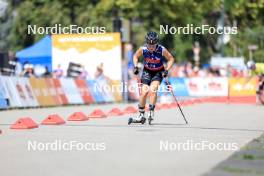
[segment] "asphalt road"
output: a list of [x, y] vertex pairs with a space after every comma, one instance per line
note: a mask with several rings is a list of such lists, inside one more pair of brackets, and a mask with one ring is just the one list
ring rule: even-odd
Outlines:
[[[10, 125], [20, 117], [30, 117], [39, 123], [48, 115], [53, 114], [58, 114], [65, 119], [72, 113], [77, 111], [81, 111], [87, 114], [96, 108], [100, 108], [104, 111], [107, 111], [114, 107], [124, 108], [127, 104], [118, 104], [83, 106], [74, 106], [50, 108], [17, 110], [5, 111], [0, 111], [0, 128], [3, 132], [0, 136], [0, 175], [5, 176], [47, 176], [68, 176], [72, 175], [113, 176], [125, 175], [128, 176], [153, 176], [168, 175], [194, 176], [201, 175], [207, 172], [216, 165], [227, 158], [233, 153], [248, 142], [262, 134], [264, 130], [264, 110], [263, 106], [239, 104], [230, 105], [232, 104], [203, 103], [190, 106], [182, 107], [190, 123], [186, 126], [177, 108], [157, 111], [155, 114], [155, 120], [152, 126], [136, 124], [128, 126], [127, 121], [130, 115], [100, 119], [90, 119], [89, 121], [77, 122], [68, 122], [64, 125], [58, 126], [46, 126], [40, 125], [39, 128], [28, 130], [13, 130], [9, 129]], [[70, 150], [64, 146], [71, 144], [77, 144]], [[223, 144], [226, 148], [216, 148], [216, 144]], [[206, 146], [201, 150], [201, 145], [211, 144]], [[36, 150], [32, 149], [35, 144]]]

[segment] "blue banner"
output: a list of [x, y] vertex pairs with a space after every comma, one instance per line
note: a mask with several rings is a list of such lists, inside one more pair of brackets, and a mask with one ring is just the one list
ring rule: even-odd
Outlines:
[[5, 93], [6, 95], [5, 91], [4, 84], [2, 80], [2, 78], [0, 75], [0, 109], [4, 109], [8, 107], [6, 106], [8, 106], [6, 101], [5, 98]]
[[86, 81], [87, 85], [88, 89], [89, 89], [92, 96], [95, 102], [98, 103], [105, 102], [105, 101], [101, 93], [100, 92], [100, 91], [97, 86], [97, 82], [94, 80], [88, 80]]
[[6, 109], [8, 107], [7, 104], [6, 100], [4, 98], [1, 94], [1, 91], [0, 94], [0, 109]]
[[[171, 85], [174, 92], [175, 96], [189, 96], [188, 90], [185, 82], [185, 78], [169, 78], [169, 81]], [[166, 86], [164, 81], [163, 81], [160, 86], [158, 93], [158, 96], [165, 95], [166, 95], [170, 92], [166, 91], [167, 86]]]

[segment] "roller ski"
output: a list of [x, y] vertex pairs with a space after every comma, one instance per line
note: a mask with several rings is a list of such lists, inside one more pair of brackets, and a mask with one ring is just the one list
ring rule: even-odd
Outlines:
[[[143, 124], [145, 123], [147, 119], [145, 117], [145, 109], [141, 107], [139, 107], [139, 117], [135, 118], [129, 118], [128, 123], [129, 126], [132, 123], [139, 123]], [[151, 124], [154, 119], [153, 120], [154, 116], [154, 111], [155, 105], [149, 105], [148, 123], [150, 126]]]
[[139, 116], [140, 117], [134, 118], [129, 118], [128, 121], [128, 125], [130, 125], [132, 123], [138, 123], [145, 124], [146, 120], [145, 116], [144, 118], [144, 113], [140, 113]]
[[148, 120], [148, 124], [151, 125], [153, 120], [154, 120], [154, 110], [150, 110], [149, 113]]

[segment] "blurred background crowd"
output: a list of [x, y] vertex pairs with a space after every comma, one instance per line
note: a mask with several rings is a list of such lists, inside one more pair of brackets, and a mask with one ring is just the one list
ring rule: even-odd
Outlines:
[[[251, 69], [247, 67], [243, 69], [235, 68], [228, 64], [226, 67], [214, 67], [207, 64], [202, 65], [200, 68], [193, 65], [192, 62], [184, 62], [182, 63], [175, 63], [171, 69], [169, 73], [169, 77], [189, 78], [192, 77], [246, 77], [251, 76]], [[10, 62], [10, 64], [14, 64], [14, 71], [8, 69], [2, 70], [2, 73], [11, 71], [12, 73], [11, 75], [21, 76], [28, 77], [49, 77], [60, 78], [65, 76], [64, 72], [59, 65], [54, 69], [50, 72], [46, 66], [44, 67], [39, 65], [35, 66], [28, 62], [21, 64], [18, 62]], [[88, 73], [84, 66], [81, 65], [76, 77], [82, 79], [89, 79], [92, 77]], [[95, 74], [95, 77], [99, 77], [99, 75], [103, 74], [103, 67], [99, 65]], [[134, 76], [132, 67], [128, 68], [129, 78], [133, 78]], [[140, 67], [143, 66], [139, 63]]]
[[[160, 43], [170, 50], [176, 59], [175, 64], [170, 73], [172, 77], [218, 76], [239, 77], [248, 76], [250, 71], [246, 66], [248, 61], [253, 61], [257, 63], [264, 63], [264, 4], [263, 0], [214, 0], [216, 1], [198, 0], [183, 1], [179, 0], [171, 1], [165, 0], [157, 1], [153, 0], [149, 1], [134, 0], [136, 1], [116, 0], [88, 0], [84, 1], [74, 0], [60, 0], [56, 1], [46, 0], [0, 0], [0, 68], [1, 74], [10, 74], [31, 77], [51, 76], [55, 77], [70, 76], [57, 65], [51, 67], [41, 63], [37, 64], [25, 59], [21, 60], [18, 56], [18, 52], [35, 44], [46, 35], [40, 34], [28, 34], [27, 29], [28, 25], [35, 25], [45, 27], [53, 26], [58, 23], [65, 27], [74, 24], [81, 26], [104, 26], [107, 32], [117, 32], [121, 33], [122, 49], [122, 58], [130, 70], [132, 55], [126, 56], [125, 45], [131, 45], [132, 54], [139, 46], [144, 45], [144, 35], [148, 30], [160, 31], [160, 25], [177, 26], [185, 26], [192, 23], [195, 26], [208, 25], [214, 27], [237, 27], [238, 34], [191, 34], [186, 35], [182, 34], [161, 34], [160, 39]], [[223, 58], [230, 57], [233, 62], [227, 63], [223, 66], [211, 63], [214, 57]], [[83, 65], [79, 65], [78, 72], [74, 77], [89, 78]], [[237, 65], [232, 63], [241, 58], [243, 64]]]

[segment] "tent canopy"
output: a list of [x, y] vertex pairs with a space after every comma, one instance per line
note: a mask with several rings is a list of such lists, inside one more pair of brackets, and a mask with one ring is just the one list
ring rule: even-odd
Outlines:
[[48, 35], [46, 35], [46, 36], [33, 45], [24, 49], [20, 50], [21, 51], [16, 52], [16, 57], [21, 64], [25, 63], [26, 61], [34, 65], [40, 65], [47, 66], [49, 71], [51, 71], [51, 55], [52, 50], [51, 43], [51, 37]]

